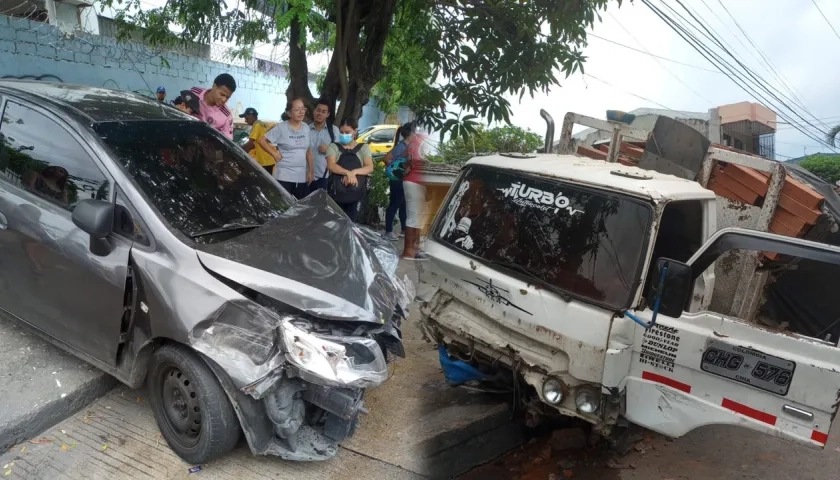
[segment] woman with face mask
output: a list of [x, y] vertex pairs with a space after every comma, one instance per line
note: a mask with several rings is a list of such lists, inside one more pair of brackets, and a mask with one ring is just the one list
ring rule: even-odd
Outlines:
[[374, 168], [371, 150], [367, 144], [358, 144], [356, 141], [358, 126], [355, 120], [347, 118], [340, 124], [338, 142], [330, 144], [326, 152], [327, 168], [332, 174], [328, 188], [329, 193], [351, 220], [355, 222], [358, 216], [359, 205], [366, 191], [368, 176], [372, 173]]
[[313, 181], [314, 169], [314, 157], [310, 147], [310, 127], [303, 122], [306, 112], [306, 108], [302, 99], [298, 98], [288, 103], [286, 111], [289, 119], [275, 126], [258, 139], [257, 143], [266, 151], [274, 157], [276, 164], [273, 175], [286, 190], [298, 199], [306, 197], [310, 191], [309, 184]]

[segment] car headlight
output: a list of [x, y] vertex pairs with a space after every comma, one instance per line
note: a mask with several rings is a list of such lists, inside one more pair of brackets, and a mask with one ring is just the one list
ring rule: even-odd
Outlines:
[[378, 386], [388, 378], [387, 364], [381, 348], [375, 340], [361, 337], [340, 337], [311, 334], [287, 320], [280, 325], [281, 338], [287, 360], [297, 368], [300, 377], [313, 383], [330, 386], [357, 388], [368, 388]]

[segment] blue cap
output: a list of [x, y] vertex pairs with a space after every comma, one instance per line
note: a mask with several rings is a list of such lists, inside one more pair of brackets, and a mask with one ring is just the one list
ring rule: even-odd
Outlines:
[[166, 93], [166, 90], [163, 86], [159, 86], [156, 91], [158, 93]]

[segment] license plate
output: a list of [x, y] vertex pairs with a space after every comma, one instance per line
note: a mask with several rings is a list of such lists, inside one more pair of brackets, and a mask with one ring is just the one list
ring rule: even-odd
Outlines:
[[732, 345], [715, 339], [709, 339], [701, 361], [701, 370], [708, 372], [776, 394], [786, 396], [795, 373], [795, 362], [761, 352], [750, 348]]

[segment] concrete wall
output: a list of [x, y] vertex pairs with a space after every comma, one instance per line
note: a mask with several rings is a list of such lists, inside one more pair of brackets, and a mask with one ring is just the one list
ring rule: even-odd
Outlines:
[[739, 103], [724, 105], [718, 107], [721, 120], [721, 124], [732, 123], [747, 120], [745, 121], [759, 122], [771, 128], [776, 129], [777, 116], [775, 112], [760, 104], [752, 102], [739, 102]]
[[[289, 83], [285, 77], [258, 72], [250, 69], [169, 52], [162, 54], [169, 66], [157, 55], [143, 45], [134, 43], [119, 44], [112, 38], [78, 32], [66, 36], [56, 27], [44, 23], [0, 15], [0, 78], [39, 78], [48, 81], [60, 81], [135, 92], [150, 95], [160, 85], [167, 89], [167, 101], [175, 98], [180, 90], [188, 89], [194, 86], [209, 87], [216, 76], [222, 73], [232, 74], [237, 82], [237, 89], [228, 105], [236, 116], [249, 107], [257, 108], [262, 119], [278, 121], [286, 105], [285, 91]], [[365, 107], [359, 123], [366, 126], [380, 123], [385, 117], [373, 104]], [[313, 82], [310, 87], [314, 93], [318, 91]]]

